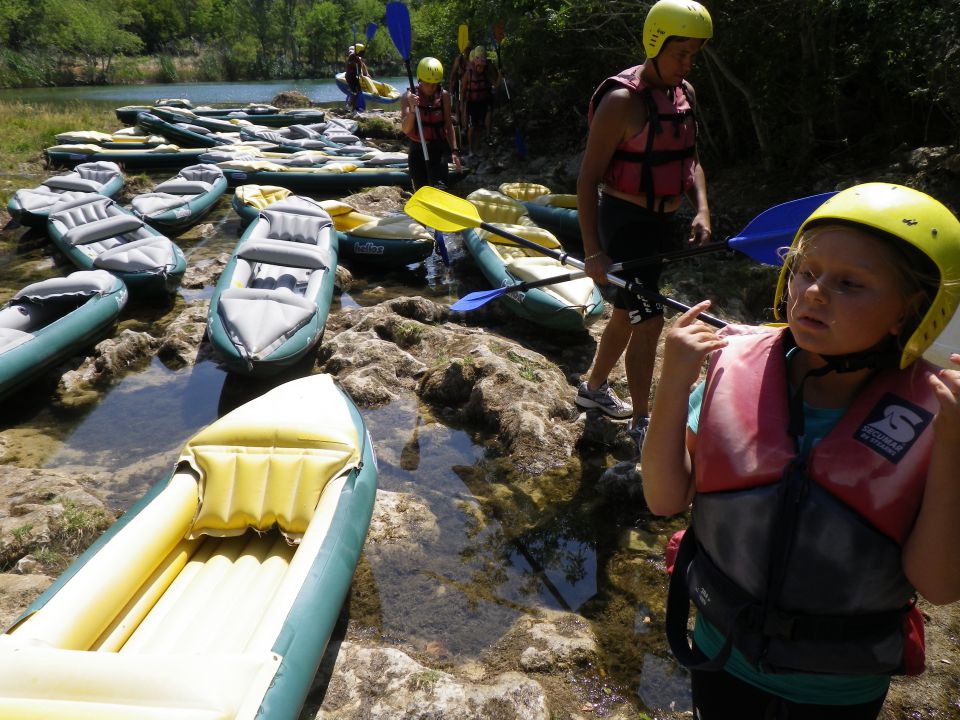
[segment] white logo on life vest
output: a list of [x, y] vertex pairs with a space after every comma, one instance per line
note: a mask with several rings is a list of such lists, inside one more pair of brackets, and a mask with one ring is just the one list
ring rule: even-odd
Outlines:
[[903, 457], [933, 418], [932, 414], [920, 407], [901, 398], [886, 394], [872, 411], [855, 435], [857, 440], [883, 455], [895, 464]]

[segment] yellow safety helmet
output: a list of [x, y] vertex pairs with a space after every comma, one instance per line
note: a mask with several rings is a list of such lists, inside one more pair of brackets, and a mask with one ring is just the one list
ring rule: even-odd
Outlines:
[[655, 58], [660, 52], [665, 41], [674, 36], [707, 40], [713, 36], [713, 23], [710, 15], [704, 6], [694, 0], [659, 0], [650, 9], [644, 22], [643, 31], [643, 44], [648, 58]]
[[443, 67], [441, 63], [437, 58], [431, 57], [424, 57], [419, 61], [417, 69], [417, 77], [419, 81], [426, 83], [441, 83], [443, 79]]
[[486, 52], [484, 46], [478, 44], [470, 53], [469, 58], [471, 61], [476, 60], [481, 58], [486, 59]]
[[[887, 183], [874, 182], [857, 185], [836, 194], [821, 205], [801, 225], [790, 248], [796, 247], [801, 236], [812, 225], [828, 224], [832, 221], [856, 224], [868, 231], [875, 230], [902, 240], [926, 256], [937, 268], [939, 275], [937, 291], [925, 313], [905, 343], [900, 359], [900, 368], [906, 367], [921, 356], [943, 330], [960, 304], [960, 222], [943, 204], [926, 194], [908, 187]], [[790, 270], [786, 262], [780, 272], [773, 307], [779, 320], [782, 304], [786, 298]]]
[[362, 55], [365, 51], [365, 45], [361, 43], [357, 43], [355, 46], [355, 53], [359, 55]]

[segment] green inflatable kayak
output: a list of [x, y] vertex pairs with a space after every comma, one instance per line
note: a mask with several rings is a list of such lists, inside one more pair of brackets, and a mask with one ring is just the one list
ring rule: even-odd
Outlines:
[[[583, 330], [603, 315], [603, 300], [599, 290], [591, 279], [585, 277], [564, 282], [506, 294], [502, 298], [517, 315], [550, 329], [566, 331]], [[466, 229], [464, 233], [464, 243], [481, 271], [494, 288], [507, 287], [524, 282], [539, 280], [568, 273], [571, 269], [557, 260], [482, 229]], [[556, 237], [533, 222], [520, 202], [501, 193], [480, 189], [465, 198], [474, 204], [483, 220], [553, 250], [558, 250], [562, 247]]]
[[4, 397], [80, 351], [91, 346], [110, 333], [127, 300], [127, 290], [122, 281], [106, 271], [76, 271], [67, 277], [49, 279], [28, 285], [0, 307], [0, 398]]
[[[349, 267], [361, 266], [381, 269], [398, 268], [421, 262], [433, 253], [435, 243], [432, 232], [403, 213], [380, 217], [368, 215], [339, 200], [323, 200], [316, 203], [330, 215], [337, 231], [339, 248], [338, 260]], [[231, 205], [239, 216], [244, 227], [258, 217], [261, 210], [275, 203], [293, 197], [290, 190], [276, 186], [242, 185], [236, 188]], [[304, 199], [310, 204], [316, 201]]]
[[291, 720], [300, 716], [350, 586], [373, 513], [378, 471], [371, 438], [355, 405], [328, 375], [318, 374], [285, 383], [231, 411], [194, 435], [184, 446], [170, 475], [158, 477], [150, 490], [50, 586], [0, 638], [0, 718], [93, 719]]
[[78, 268], [87, 270], [100, 269], [107, 270], [123, 280], [133, 293], [145, 295], [170, 294], [175, 292], [186, 269], [186, 261], [181, 249], [168, 238], [111, 199], [91, 193], [78, 198], [60, 203], [48, 219], [48, 233], [56, 246]]
[[263, 209], [243, 233], [215, 287], [209, 305], [207, 334], [216, 353], [229, 372], [251, 376], [271, 376], [297, 363], [315, 348], [321, 339], [332, 302], [338, 254], [337, 235], [330, 216], [314, 201], [299, 197], [297, 202], [283, 200]]

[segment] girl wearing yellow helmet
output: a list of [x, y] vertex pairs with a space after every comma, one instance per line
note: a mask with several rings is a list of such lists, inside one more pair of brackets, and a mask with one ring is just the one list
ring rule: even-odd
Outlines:
[[[442, 87], [443, 67], [438, 59], [431, 57], [423, 57], [417, 67], [418, 84], [415, 93], [405, 92], [401, 104], [401, 129], [410, 140], [408, 150], [408, 166], [415, 190], [426, 185], [442, 186], [446, 181], [448, 170], [447, 160], [451, 157], [457, 170], [461, 169], [460, 155], [453, 126], [450, 94]], [[427, 158], [423, 157], [426, 146]]]
[[[693, 87], [685, 79], [701, 46], [712, 36], [712, 22], [706, 9], [694, 0], [659, 0], [648, 12], [643, 31], [646, 61], [604, 81], [597, 89], [588, 108], [589, 134], [577, 181], [577, 200], [587, 273], [599, 284], [606, 284], [606, 274], [611, 263], [637, 260], [677, 248], [680, 230], [673, 218], [685, 197], [695, 211], [688, 242], [705, 245], [712, 237], [705, 176], [697, 158]], [[633, 418], [626, 430], [641, 450], [648, 421], [650, 392], [657, 344], [663, 325], [663, 306], [622, 290], [613, 294], [613, 315], [604, 330], [587, 379], [582, 382], [574, 399], [578, 406], [598, 410], [614, 418]], [[632, 403], [623, 402], [608, 384], [608, 376], [625, 351], [626, 377]], [[632, 272], [626, 278], [651, 290], [658, 290], [661, 264], [652, 262]]]
[[[937, 369], [922, 358], [960, 305], [960, 223], [942, 204], [917, 190], [885, 183], [867, 183], [839, 192], [804, 221], [786, 257], [774, 304], [787, 321], [786, 327], [746, 328], [724, 335], [695, 319], [710, 303], [702, 302], [681, 317], [667, 335], [657, 399], [642, 457], [645, 500], [653, 513], [672, 516], [693, 506], [692, 523], [684, 535], [671, 578], [666, 629], [676, 656], [692, 670], [693, 702], [699, 719], [756, 717], [873, 719], [879, 716], [891, 675], [923, 672], [923, 618], [915, 604], [917, 591], [936, 605], [960, 600], [960, 569], [953, 552], [960, 540], [956, 511], [960, 506], [960, 353], [949, 356], [950, 369]], [[693, 648], [688, 645], [686, 631], [690, 601], [698, 607]], [[707, 378], [690, 393], [708, 356]]]

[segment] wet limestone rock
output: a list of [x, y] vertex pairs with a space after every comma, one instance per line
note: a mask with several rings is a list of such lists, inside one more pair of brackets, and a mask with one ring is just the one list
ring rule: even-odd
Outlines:
[[315, 716], [316, 720], [396, 720], [420, 718], [456, 718], [460, 720], [548, 720], [551, 716], [543, 689], [537, 682], [516, 672], [505, 672], [479, 683], [424, 666], [400, 651], [392, 648], [365, 648], [346, 641], [340, 647], [322, 705]]
[[148, 333], [125, 329], [117, 337], [104, 340], [96, 345], [93, 355], [85, 359], [79, 368], [67, 372], [61, 377], [57, 391], [59, 401], [64, 405], [73, 406], [83, 405], [97, 400], [101, 388], [124, 374], [132, 368], [141, 367], [148, 362], [161, 342]]

